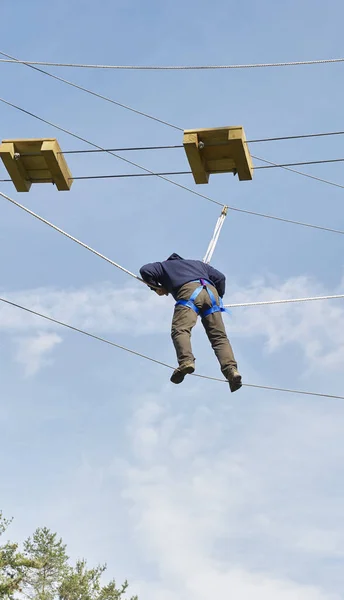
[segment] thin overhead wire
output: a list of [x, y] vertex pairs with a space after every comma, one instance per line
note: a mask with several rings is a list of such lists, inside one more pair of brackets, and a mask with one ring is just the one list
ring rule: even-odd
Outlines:
[[[254, 211], [239, 208], [228, 205], [228, 210], [261, 217], [310, 228], [326, 231], [343, 235], [344, 231], [325, 227], [294, 220], [288, 219]], [[9, 106], [40, 121], [53, 127], [58, 130], [63, 132], [81, 141], [98, 149], [105, 151], [105, 149], [98, 145], [76, 134], [37, 115], [0, 97], [0, 101]], [[168, 182], [177, 187], [185, 190], [196, 196], [204, 199], [223, 208], [227, 205], [209, 197], [164, 176], [156, 175], [161, 179]], [[157, 175], [152, 171], [115, 153], [107, 151], [109, 154], [150, 174]], [[287, 170], [293, 170], [291, 169], [287, 168]]]
[[105, 175], [83, 176], [77, 176], [70, 178], [73, 180], [81, 180], [96, 179], [119, 178], [126, 178], [145, 177], [154, 176], [179, 175], [189, 175], [193, 172], [189, 171], [177, 171], [173, 172], [156, 172], [148, 173], [126, 174], [115, 174]]
[[57, 76], [37, 67], [30, 64], [26, 62], [20, 61], [13, 57], [5, 53], [0, 51], [0, 55], [6, 56], [15, 62], [18, 62], [27, 66], [32, 69], [41, 73], [54, 79], [62, 82], [70, 86], [85, 92], [93, 96], [97, 97], [115, 105], [155, 121], [177, 130], [183, 131], [183, 129], [170, 123], [138, 110], [134, 108], [114, 100], [108, 97], [101, 94], [95, 92], [89, 89], [70, 81], [63, 78]]
[[[30, 314], [34, 315], [61, 326], [82, 334], [106, 344], [117, 348], [159, 365], [163, 366], [172, 370], [175, 368], [172, 366], [148, 356], [118, 344], [100, 336], [91, 333], [66, 323], [43, 314], [1, 297], [0, 296], [0, 301], [8, 305], [24, 311]], [[243, 386], [248, 387], [297, 394], [344, 400], [344, 396], [325, 394], [314, 392], [305, 391], [268, 386], [244, 383]], [[217, 381], [223, 383], [229, 383], [224, 379], [216, 378], [195, 373], [194, 376], [212, 381]]]
[[278, 167], [297, 174], [314, 180], [320, 182], [336, 187], [343, 189], [344, 189], [344, 185], [317, 177], [297, 170], [289, 167], [289, 166], [280, 165], [271, 161], [269, 161], [253, 155], [251, 155], [253, 159], [266, 163], [271, 166], [276, 167]]
[[[89, 149], [67, 150], [60, 151], [64, 154], [87, 154], [91, 153], [114, 152], [139, 151], [164, 150], [167, 149], [180, 149], [184, 148], [183, 144], [178, 144], [174, 145], [145, 146], [133, 147], [110, 148], [98, 149]], [[271, 138], [248, 140], [245, 141], [246, 144], [260, 143], [265, 142], [283, 140], [301, 139], [325, 136], [344, 135], [344, 132], [329, 132], [327, 133], [311, 134]], [[39, 153], [23, 153], [22, 156], [39, 156]], [[344, 160], [344, 159], [332, 159], [319, 162], [336, 162], [336, 160]], [[317, 160], [313, 162], [295, 163], [296, 164], [317, 164]]]
[[293, 135], [276, 137], [264, 138], [259, 139], [247, 140], [246, 143], [260, 143], [274, 141], [301, 139], [330, 136], [340, 135], [344, 135], [344, 131], [337, 131], [333, 132], [326, 132], [310, 134]]
[[160, 365], [164, 366], [168, 368], [173, 369], [170, 365], [157, 360], [130, 349], [106, 339], [63, 322], [38, 312], [13, 302], [1, 297], [0, 296], [0, 301], [6, 304], [20, 309], [29, 313], [40, 317], [53, 323], [67, 328], [92, 338], [107, 344], [125, 351]]
[[299, 298], [264, 301], [253, 302], [239, 303], [229, 304], [223, 305], [227, 308], [234, 308], [245, 307], [260, 306], [281, 304], [292, 303], [298, 303], [305, 302], [322, 300], [339, 299], [344, 299], [344, 294], [340, 295], [335, 295], [319, 296]]
[[[73, 181], [80, 180], [93, 180], [100, 179], [123, 178], [148, 177], [150, 176], [173, 175], [184, 175], [188, 174], [189, 175], [193, 172], [189, 171], [179, 171], [175, 172], [148, 173], [128, 174], [120, 174], [98, 175], [76, 176], [68, 179]], [[45, 181], [41, 179], [40, 180], [36, 180], [31, 178], [30, 181], [33, 183], [37, 183]], [[0, 182], [12, 182], [12, 179], [0, 179]]]
[[[141, 173], [110, 174], [101, 175], [73, 176], [70, 180], [87, 180], [98, 179], [121, 178], [132, 178], [139, 177], [160, 176], [183, 175], [188, 175], [192, 174], [192, 170], [186, 171], [161, 172]], [[277, 168], [282, 168], [294, 166], [306, 165], [323, 164], [344, 162], [344, 158], [334, 159], [301, 162], [280, 164], [272, 164], [261, 166], [253, 166], [254, 170], [270, 169]], [[339, 187], [344, 187], [339, 184], [326, 180], [320, 179], [320, 181]], [[31, 156], [41, 156], [37, 153], [29, 154], [23, 153], [20, 157]], [[11, 182], [11, 179], [0, 179], [0, 182]], [[31, 183], [37, 183], [42, 180], [31, 179]], [[313, 176], [302, 173], [299, 173], [310, 177], [313, 178]], [[65, 152], [61, 152], [62, 154], [66, 154]]]
[[266, 386], [254, 384], [242, 384], [248, 387], [252, 387], [258, 389], [268, 389], [266, 390], [285, 392], [291, 393], [298, 394], [328, 398], [339, 399], [343, 399], [341, 396], [318, 393], [313, 392], [303, 391], [292, 389], [282, 388], [271, 386]]
[[[111, 148], [102, 150], [98, 149], [69, 150], [65, 151], [61, 151], [61, 153], [66, 154], [80, 154], [91, 153], [114, 152], [137, 151], [163, 150], [161, 149], [180, 149], [184, 147], [181, 143], [177, 145], [154, 146], [138, 147]], [[27, 155], [31, 156], [35, 156], [37, 154], [27, 154]], [[23, 154], [25, 156], [26, 154]]]
[[[111, 148], [99, 149], [94, 149], [64, 150], [60, 153], [67, 154], [84, 154], [91, 153], [114, 152], [137, 151], [164, 150], [162, 149], [180, 149], [184, 148], [183, 144], [179, 144], [175, 145], [146, 146], [134, 147]], [[277, 141], [299, 139], [303, 139], [327, 136], [344, 135], [344, 131], [339, 131], [335, 132], [330, 132], [310, 134], [294, 135], [266, 138], [247, 140], [245, 142], [246, 144], [261, 143], [273, 141]], [[23, 154], [23, 156], [35, 156], [39, 154], [29, 153], [27, 154]], [[316, 164], [314, 163], [296, 163], [299, 164]]]
[[[266, 169], [279, 168], [283, 168], [297, 166], [313, 165], [324, 164], [337, 163], [344, 162], [344, 158], [338, 158], [336, 159], [327, 159], [307, 161], [288, 163], [269, 164], [262, 166], [253, 166], [254, 170]], [[326, 182], [328, 183], [333, 184], [332, 182]], [[305, 175], [304, 173], [301, 174]]]
[[334, 58], [330, 59], [322, 59], [303, 61], [291, 61], [285, 62], [263, 63], [232, 64], [226, 65], [148, 65], [114, 65], [94, 64], [72, 63], [53, 62], [41, 61], [33, 61], [14, 59], [0, 59], [1, 63], [20, 63], [24, 64], [57, 67], [66, 67], [88, 69], [132, 70], [157, 71], [171, 70], [175, 71], [182, 70], [215, 70], [238, 69], [268, 68], [275, 67], [300, 66], [341, 63], [344, 62], [344, 58]]

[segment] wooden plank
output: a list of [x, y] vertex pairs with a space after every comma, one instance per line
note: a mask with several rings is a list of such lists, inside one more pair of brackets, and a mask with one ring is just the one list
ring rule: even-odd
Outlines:
[[205, 146], [204, 150], [209, 150], [210, 152], [216, 144], [220, 145], [228, 143], [228, 128], [224, 129], [223, 128], [219, 128], [215, 130], [209, 129], [199, 130], [191, 132], [184, 132], [187, 134], [196, 134], [199, 142], [203, 142]]
[[241, 131], [238, 129], [230, 129], [228, 136], [231, 147], [232, 147], [233, 157], [236, 163], [237, 167], [238, 176], [240, 181], [245, 180], [252, 180], [253, 172], [253, 167], [251, 157], [246, 143], [246, 138], [243, 130], [241, 127]]
[[185, 134], [193, 133], [197, 133], [197, 134], [199, 138], [208, 139], [212, 139], [217, 137], [225, 139], [228, 139], [228, 131], [229, 127], [219, 127], [217, 128], [205, 128], [185, 130]]
[[44, 140], [41, 148], [41, 152], [51, 173], [52, 180], [60, 191], [69, 191], [73, 182], [71, 173], [64, 158], [57, 140]]
[[69, 190], [72, 184], [72, 177], [58, 143], [55, 138], [34, 138], [32, 139], [25, 139], [3, 140], [0, 149], [0, 155], [17, 191], [28, 191], [33, 183], [54, 182], [59, 190]]
[[224, 159], [208, 160], [206, 164], [208, 172], [211, 173], [219, 173], [232, 172], [237, 170], [236, 163], [234, 159], [230, 158], [222, 158]]
[[42, 155], [39, 156], [21, 157], [21, 161], [26, 171], [32, 170], [43, 169], [47, 169], [46, 162], [44, 158]]
[[185, 150], [192, 172], [194, 179], [196, 184], [203, 184], [208, 183], [209, 175], [205, 168], [204, 161], [201, 156], [199, 146], [197, 133], [184, 133], [183, 143]]
[[3, 140], [3, 143], [13, 143], [15, 147], [17, 152], [25, 154], [28, 153], [40, 153], [41, 148], [43, 141], [54, 141], [55, 138], [20, 138], [22, 139], [17, 139]]
[[[244, 131], [242, 126], [232, 126], [230, 127], [210, 128], [184, 131], [184, 145], [194, 177], [196, 183], [206, 183], [207, 181], [204, 176], [205, 171], [208, 177], [211, 173], [230, 172], [237, 171], [240, 180], [252, 180], [253, 168], [251, 157], [248, 148]], [[199, 145], [201, 142], [205, 145], [201, 152], [199, 150]]]
[[38, 170], [37, 169], [35, 170], [29, 170], [28, 169], [27, 174], [32, 183], [52, 183], [52, 179], [50, 170], [46, 169], [42, 169]]
[[7, 142], [3, 142], [0, 146], [0, 156], [14, 184], [17, 191], [20, 192], [28, 192], [31, 186], [31, 181], [29, 181], [28, 176], [24, 168], [20, 159], [15, 159], [14, 155], [16, 151], [13, 143]]
[[219, 145], [210, 147], [205, 146], [203, 150], [203, 156], [206, 162], [219, 160], [228, 159], [228, 160], [233, 159], [233, 155], [228, 139], [226, 145]]

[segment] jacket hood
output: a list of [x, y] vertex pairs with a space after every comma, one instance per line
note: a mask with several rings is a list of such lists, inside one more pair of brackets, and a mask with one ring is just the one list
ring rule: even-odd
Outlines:
[[185, 260], [182, 257], [175, 253], [174, 253], [170, 255], [167, 260]]

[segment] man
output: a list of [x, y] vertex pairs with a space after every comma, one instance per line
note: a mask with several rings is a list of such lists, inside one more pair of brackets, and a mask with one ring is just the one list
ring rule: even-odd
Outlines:
[[232, 393], [242, 386], [241, 376], [238, 371], [232, 348], [227, 337], [221, 313], [223, 309], [222, 301], [225, 291], [225, 276], [210, 265], [198, 260], [187, 260], [174, 253], [166, 261], [147, 264], [141, 267], [140, 272], [142, 279], [160, 296], [172, 294], [176, 302], [172, 323], [171, 335], [177, 355], [178, 365], [171, 377], [172, 383], [179, 384], [184, 380], [186, 374], [192, 374], [195, 370], [195, 359], [192, 352], [191, 343], [191, 332], [199, 315], [213, 349], [220, 364], [222, 373], [228, 381]]

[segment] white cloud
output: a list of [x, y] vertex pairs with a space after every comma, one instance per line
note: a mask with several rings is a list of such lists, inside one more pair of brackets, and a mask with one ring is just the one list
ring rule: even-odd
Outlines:
[[[2, 292], [2, 296], [18, 304], [81, 329], [110, 338], [113, 333], [125, 333], [134, 337], [143, 334], [165, 332], [168, 336], [171, 307], [170, 303], [163, 303], [158, 296], [139, 287], [119, 289], [104, 284], [77, 290], [56, 290], [41, 288], [12, 293]], [[31, 337], [25, 337], [18, 342], [17, 361], [24, 365], [26, 374], [35, 374], [42, 364], [48, 364], [42, 355], [52, 351], [66, 330], [60, 326], [12, 306], [0, 302], [0, 331], [17, 338], [18, 334]]]
[[[10, 299], [34, 310], [91, 332], [108, 335], [124, 333], [131, 336], [159, 334], [169, 336], [170, 324], [173, 308], [173, 298], [160, 298], [142, 286], [119, 288], [106, 284], [74, 290], [37, 289], [2, 294]], [[240, 338], [255, 337], [261, 338], [263, 352], [273, 353], [292, 345], [301, 351], [308, 371], [320, 368], [341, 371], [344, 358], [344, 303], [340, 300], [232, 309], [232, 317], [227, 323], [231, 336]], [[269, 277], [253, 282], [244, 289], [231, 285], [227, 295], [227, 303], [319, 295], [328, 293], [318, 282], [306, 277], [292, 278], [283, 283], [269, 283]], [[0, 307], [0, 330], [9, 333], [47, 331], [63, 331], [59, 326], [2, 303]], [[344, 292], [343, 280], [332, 293]]]
[[343, 533], [338, 531], [315, 528], [301, 533], [297, 542], [297, 546], [301, 549], [308, 552], [322, 555], [329, 554], [333, 556], [337, 556], [342, 559], [344, 555], [344, 537]]
[[188, 576], [185, 581], [185, 591], [181, 590], [177, 584], [173, 586], [173, 591], [167, 587], [148, 585], [138, 583], [138, 590], [141, 597], [149, 597], [153, 600], [208, 600], [215, 597], [221, 598], [225, 597], [234, 598], [240, 600], [340, 600], [340, 595], [323, 592], [314, 586], [308, 586], [298, 585], [292, 582], [263, 575], [252, 574], [243, 569], [234, 568], [229, 571], [224, 572], [215, 565], [207, 563], [199, 565], [200, 570], [194, 570], [192, 565]]
[[16, 361], [24, 367], [25, 376], [34, 376], [43, 366], [52, 365], [52, 360], [48, 356], [55, 346], [62, 342], [62, 338], [55, 333], [39, 333], [38, 335], [17, 339]]
[[[259, 336], [264, 339], [264, 347], [268, 354], [292, 344], [302, 351], [309, 370], [315, 369], [319, 367], [336, 370], [341, 370], [344, 359], [344, 304], [342, 300], [327, 300], [301, 303], [232, 309], [233, 315], [231, 326], [234, 335], [250, 337]], [[269, 285], [267, 280], [258, 280], [244, 290], [235, 289], [229, 301], [233, 303], [317, 296], [330, 294], [316, 281], [307, 277], [297, 277], [288, 280], [282, 284]], [[344, 294], [344, 279], [338, 286], [331, 294]]]
[[118, 580], [128, 576], [131, 592], [152, 600], [207, 600], [212, 597], [232, 597], [241, 600], [338, 600], [342, 597], [342, 574], [334, 584], [326, 570], [331, 561], [341, 559], [344, 538], [343, 505], [344, 493], [340, 475], [344, 459], [344, 423], [339, 408], [330, 412], [327, 404], [298, 400], [294, 403], [270, 395], [266, 404], [263, 392], [256, 392], [252, 403], [244, 393], [234, 398], [222, 389], [206, 395], [202, 382], [194, 379], [190, 386], [179, 386], [177, 391], [166, 385], [156, 392], [138, 396], [134, 390], [127, 400], [133, 414], [125, 432], [114, 427], [114, 435], [125, 435], [119, 444], [114, 444], [114, 436], [88, 437], [78, 470], [71, 464], [63, 480], [59, 480], [40, 506], [39, 519], [61, 532], [74, 556], [86, 555], [92, 562], [106, 561]]
[[[135, 459], [125, 470], [126, 484], [122, 495], [129, 504], [132, 535], [146, 560], [156, 566], [159, 577], [153, 582], [142, 579], [134, 583], [141, 596], [157, 600], [207, 600], [211, 597], [231, 597], [241, 600], [339, 600], [340, 596], [323, 589], [300, 575], [294, 579], [287, 573], [303, 557], [316, 554], [327, 557], [337, 555], [341, 537], [329, 529], [315, 530], [311, 511], [303, 517], [302, 524], [294, 521], [298, 509], [304, 511], [310, 498], [301, 498], [299, 478], [310, 468], [310, 461], [316, 460], [310, 477], [318, 472], [317, 454], [303, 437], [306, 417], [314, 432], [319, 430], [320, 414], [310, 420], [309, 413], [299, 416], [298, 409], [290, 410], [282, 405], [268, 419], [266, 437], [258, 439], [253, 433], [257, 423], [245, 427], [246, 439], [237, 440], [228, 418], [228, 409], [217, 406], [217, 415], [202, 403], [188, 415], [176, 412], [166, 399], [166, 393], [143, 398], [129, 428], [130, 442], [135, 450]], [[241, 552], [242, 543], [252, 545], [255, 541], [260, 549], [253, 559], [249, 552]], [[276, 566], [274, 552], [283, 556], [289, 553], [288, 565]], [[333, 439], [329, 424], [324, 433], [325, 439]], [[312, 496], [312, 485], [306, 482], [307, 495]], [[300, 423], [294, 434], [295, 419], [298, 415]], [[289, 455], [290, 444], [296, 450]], [[286, 488], [289, 492], [288, 503], [285, 497]], [[253, 566], [261, 561], [262, 567]], [[304, 458], [300, 462], [299, 451]], [[299, 507], [294, 503], [296, 495]], [[195, 397], [200, 396], [194, 388]]]
[[[15, 293], [3, 292], [2, 295], [12, 301], [27, 307], [33, 310], [75, 326], [100, 332], [129, 332], [132, 336], [148, 333], [157, 333], [169, 329], [168, 317], [171, 313], [171, 301], [164, 302], [157, 295], [138, 286], [134, 287], [118, 288], [105, 284], [83, 288], [78, 290], [55, 290], [47, 288], [20, 291]], [[37, 328], [52, 329], [60, 326], [41, 320], [37, 317], [13, 307], [1, 303], [0, 310], [0, 329], [7, 331], [29, 331]]]

